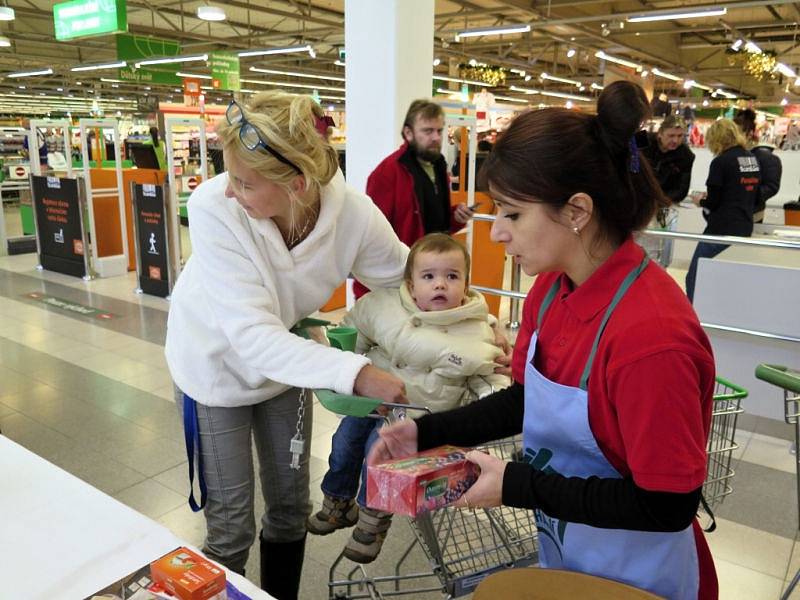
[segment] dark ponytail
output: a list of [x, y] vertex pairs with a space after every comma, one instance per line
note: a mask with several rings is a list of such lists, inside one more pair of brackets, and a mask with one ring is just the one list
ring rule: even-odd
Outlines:
[[649, 104], [642, 88], [625, 80], [608, 85], [598, 99], [598, 112], [596, 116], [559, 108], [528, 111], [517, 117], [499, 139], [484, 164], [480, 175], [493, 190], [516, 200], [544, 202], [560, 209], [575, 193], [583, 192], [593, 198], [594, 212], [603, 233], [618, 244], [634, 232], [647, 226], [659, 206], [669, 204], [645, 159], [640, 155], [634, 137], [642, 121], [649, 116]]

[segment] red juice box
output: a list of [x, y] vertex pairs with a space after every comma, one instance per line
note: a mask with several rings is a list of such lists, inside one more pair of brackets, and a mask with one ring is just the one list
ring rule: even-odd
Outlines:
[[226, 576], [224, 570], [205, 558], [182, 546], [151, 563], [151, 573], [153, 581], [161, 585], [171, 594], [182, 600], [215, 600], [224, 596], [226, 585]]
[[415, 517], [421, 513], [448, 505], [455, 501], [469, 489], [478, 477], [478, 467], [465, 459], [467, 449], [446, 445], [406, 457], [367, 467], [367, 506], [377, 510]]

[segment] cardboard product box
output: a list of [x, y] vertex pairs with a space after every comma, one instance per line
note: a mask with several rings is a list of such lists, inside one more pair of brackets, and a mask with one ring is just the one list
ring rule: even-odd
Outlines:
[[445, 506], [457, 500], [477, 480], [479, 468], [465, 459], [465, 454], [468, 450], [452, 446], [442, 446], [407, 457], [376, 465], [369, 465], [367, 473], [367, 506], [373, 509], [416, 517], [420, 513]]
[[224, 570], [207, 559], [182, 546], [150, 564], [153, 581], [161, 585], [168, 591], [182, 600], [216, 600], [225, 598], [226, 578]]

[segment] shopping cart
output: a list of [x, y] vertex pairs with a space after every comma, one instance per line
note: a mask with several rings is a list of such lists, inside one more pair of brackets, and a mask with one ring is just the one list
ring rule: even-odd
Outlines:
[[[394, 574], [386, 576], [370, 576], [362, 564], [347, 570], [341, 553], [331, 566], [329, 573], [329, 599], [379, 598], [403, 595], [417, 595], [428, 592], [439, 592], [446, 597], [455, 598], [471, 593], [486, 576], [501, 569], [535, 565], [538, 559], [538, 546], [533, 511], [508, 507], [499, 507], [483, 509], [464, 509], [445, 507], [408, 520], [415, 538], [397, 562]], [[362, 417], [370, 415], [383, 403], [375, 399], [337, 394], [327, 390], [315, 390], [316, 397], [324, 407], [336, 413]], [[479, 448], [503, 460], [511, 460], [521, 446], [518, 437], [485, 444]], [[403, 567], [415, 547], [419, 547], [428, 559], [429, 570], [409, 573]], [[393, 410], [389, 418], [403, 418], [403, 410], [427, 410], [422, 407], [393, 405]]]
[[[800, 525], [800, 455], [797, 451], [800, 440], [800, 371], [789, 369], [787, 367], [767, 364], [761, 364], [756, 367], [755, 376], [759, 379], [783, 389], [784, 393], [784, 418], [787, 423], [794, 425], [795, 431], [795, 437], [794, 450], [796, 466], [798, 513], [798, 521]], [[789, 585], [781, 596], [781, 600], [787, 600], [800, 580], [800, 569], [798, 569]]]
[[738, 415], [742, 413], [741, 402], [748, 394], [747, 390], [736, 385], [721, 377], [717, 377], [715, 392], [713, 399], [712, 418], [707, 450], [707, 475], [703, 487], [703, 496], [708, 507], [712, 509], [722, 502], [724, 498], [732, 492], [731, 480], [736, 473], [731, 466], [733, 451], [739, 448], [735, 441], [735, 436], [737, 427]]

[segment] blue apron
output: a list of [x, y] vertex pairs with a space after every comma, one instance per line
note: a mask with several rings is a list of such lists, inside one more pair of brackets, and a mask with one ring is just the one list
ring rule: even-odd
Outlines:
[[[542, 567], [568, 569], [620, 581], [671, 599], [697, 599], [699, 586], [699, 570], [696, 546], [692, 525], [677, 533], [650, 532], [599, 528], [552, 518], [537, 508], [535, 513], [540, 545], [540, 563]], [[560, 278], [556, 280], [542, 303], [538, 316], [537, 329], [530, 342], [525, 373], [525, 405], [523, 431], [526, 461], [541, 470], [569, 477], [621, 478], [620, 474], [606, 459], [598, 446], [589, 424], [587, 387], [589, 375], [599, 341], [609, 318], [619, 301], [650, 260], [646, 256], [641, 264], [629, 273], [618, 289], [605, 314], [596, 336], [578, 388], [562, 385], [549, 380], [536, 370], [534, 363], [537, 339], [543, 316], [560, 288]]]

